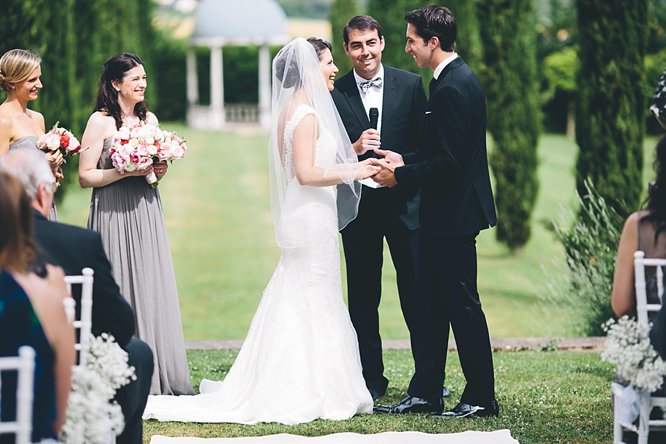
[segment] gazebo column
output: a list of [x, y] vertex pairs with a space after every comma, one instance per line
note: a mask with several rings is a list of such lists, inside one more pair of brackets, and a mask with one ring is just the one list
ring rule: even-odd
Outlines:
[[223, 128], [225, 124], [224, 101], [223, 78], [223, 70], [222, 45], [215, 45], [211, 47], [210, 74], [211, 90], [211, 99], [210, 120], [211, 126]]
[[188, 47], [186, 63], [187, 61], [187, 75], [186, 79], [187, 85], [187, 94], [188, 104], [192, 106], [197, 104], [199, 100], [198, 93], [198, 84], [197, 71], [195, 51], [193, 47]]
[[262, 129], [269, 129], [270, 125], [270, 95], [270, 60], [268, 43], [264, 42], [260, 47], [259, 54], [259, 122]]

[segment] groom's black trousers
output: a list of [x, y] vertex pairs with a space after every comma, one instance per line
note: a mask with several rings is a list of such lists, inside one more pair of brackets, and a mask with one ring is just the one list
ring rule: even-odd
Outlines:
[[420, 235], [418, 269], [414, 302], [415, 318], [411, 338], [412, 350], [415, 362], [415, 372], [408, 390], [410, 395], [430, 400], [438, 400], [441, 396], [450, 325], [454, 334], [462, 369], [467, 382], [460, 401], [474, 405], [488, 406], [494, 399], [494, 375], [489, 334], [486, 319], [482, 309], [477, 288], [476, 234], [452, 237], [427, 235]]

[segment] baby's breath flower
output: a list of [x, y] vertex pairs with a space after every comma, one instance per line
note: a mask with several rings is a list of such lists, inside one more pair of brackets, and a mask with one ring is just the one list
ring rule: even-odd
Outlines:
[[124, 420], [120, 406], [113, 399], [117, 389], [136, 379], [133, 367], [128, 367], [128, 354], [115, 341], [114, 337], [103, 332], [101, 336], [89, 338], [89, 356], [85, 366], [78, 366], [73, 369], [72, 391], [69, 398], [66, 421], [63, 429], [61, 438], [63, 442], [71, 444], [100, 444], [109, 442], [109, 437], [119, 435], [124, 428]]

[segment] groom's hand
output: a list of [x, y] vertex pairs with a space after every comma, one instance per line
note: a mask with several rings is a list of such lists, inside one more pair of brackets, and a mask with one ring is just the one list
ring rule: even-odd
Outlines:
[[394, 187], [397, 183], [394, 172], [395, 167], [384, 160], [380, 159], [371, 159], [372, 165], [376, 166], [381, 167], [381, 170], [371, 177], [374, 181], [385, 187]]
[[389, 150], [382, 150], [378, 148], [374, 149], [374, 151], [377, 155], [381, 156], [386, 163], [392, 167], [395, 168], [402, 166], [404, 166], [404, 160], [400, 154]]

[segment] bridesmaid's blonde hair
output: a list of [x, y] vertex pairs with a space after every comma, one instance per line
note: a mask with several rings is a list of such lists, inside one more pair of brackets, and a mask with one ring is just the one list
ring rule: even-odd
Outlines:
[[40, 57], [24, 49], [12, 49], [4, 54], [0, 59], [0, 86], [6, 91], [10, 91], [14, 85], [28, 80], [32, 72], [40, 65], [41, 61]]

